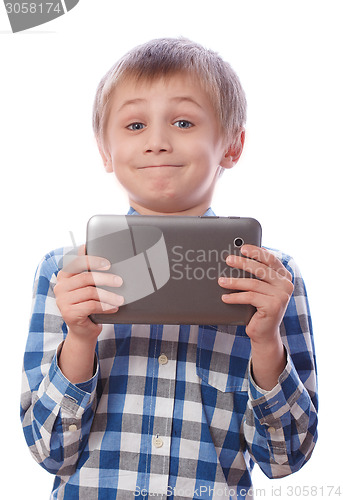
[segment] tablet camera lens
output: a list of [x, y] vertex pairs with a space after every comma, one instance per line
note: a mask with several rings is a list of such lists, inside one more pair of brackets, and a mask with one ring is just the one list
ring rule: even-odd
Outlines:
[[236, 239], [235, 237], [234, 243], [235, 247], [238, 247], [239, 248], [243, 246], [244, 242], [242, 238], [238, 237]]

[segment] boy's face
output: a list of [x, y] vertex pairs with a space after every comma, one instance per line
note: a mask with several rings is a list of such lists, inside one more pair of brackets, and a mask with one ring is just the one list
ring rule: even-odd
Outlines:
[[127, 82], [119, 84], [114, 91], [107, 126], [105, 141], [107, 147], [105, 153], [101, 151], [107, 171], [113, 171], [120, 182], [128, 193], [131, 206], [142, 214], [177, 214], [202, 215], [210, 205], [213, 192], [219, 173], [219, 164], [227, 168], [232, 167], [232, 159], [227, 154], [229, 143], [223, 137], [215, 113], [208, 96], [190, 75], [177, 74], [165, 80], [161, 79], [153, 81]]

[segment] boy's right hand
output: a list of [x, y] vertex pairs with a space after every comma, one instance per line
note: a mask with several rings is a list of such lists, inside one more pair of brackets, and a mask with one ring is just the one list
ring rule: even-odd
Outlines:
[[68, 335], [75, 336], [86, 342], [91, 340], [95, 340], [102, 330], [102, 325], [93, 323], [89, 317], [90, 314], [105, 313], [114, 313], [118, 311], [118, 306], [122, 305], [124, 301], [123, 297], [114, 293], [97, 287], [107, 286], [108, 287], [118, 287], [122, 285], [122, 279], [112, 274], [101, 272], [109, 269], [111, 265], [109, 261], [103, 258], [94, 256], [89, 256], [85, 254], [85, 246], [83, 245], [78, 249], [78, 254], [61, 269], [57, 276], [57, 282], [54, 288], [56, 303], [61, 312], [63, 318], [69, 329]]

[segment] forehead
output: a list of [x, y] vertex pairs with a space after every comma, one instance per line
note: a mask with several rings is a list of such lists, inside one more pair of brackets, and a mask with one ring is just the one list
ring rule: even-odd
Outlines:
[[211, 98], [209, 94], [194, 76], [187, 74], [173, 74], [173, 75], [151, 79], [146, 79], [142, 78], [138, 80], [134, 78], [126, 78], [118, 83], [113, 92], [111, 100], [111, 110], [117, 112], [127, 108], [126, 107], [143, 105], [148, 102], [155, 101], [162, 101], [177, 105], [181, 103], [186, 103], [201, 108], [206, 112], [214, 112]]

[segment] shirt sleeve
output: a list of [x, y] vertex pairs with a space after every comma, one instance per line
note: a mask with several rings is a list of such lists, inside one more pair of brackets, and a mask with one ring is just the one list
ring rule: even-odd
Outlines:
[[278, 478], [286, 476], [300, 469], [312, 454], [317, 438], [317, 413], [318, 407], [316, 365], [312, 326], [307, 296], [306, 289], [298, 268], [293, 259], [289, 258], [284, 263], [286, 267], [292, 274], [293, 278], [294, 290], [280, 328], [281, 335], [287, 354], [287, 364], [279, 378], [278, 383], [271, 391], [266, 391], [258, 387], [254, 381], [250, 369], [249, 382], [249, 399], [244, 426], [244, 433], [251, 455], [266, 475], [271, 478]]
[[96, 406], [96, 391], [98, 376], [98, 368], [92, 379], [86, 382], [74, 385], [65, 378], [58, 365], [58, 355], [67, 331], [67, 327], [56, 304], [53, 290], [59, 268], [58, 263], [64, 254], [57, 251], [49, 254], [41, 261], [36, 273], [33, 292], [33, 301], [28, 338], [24, 358], [21, 403], [21, 417], [25, 438], [32, 454], [36, 461], [53, 474], [70, 475], [75, 467], [80, 454], [87, 442]]

